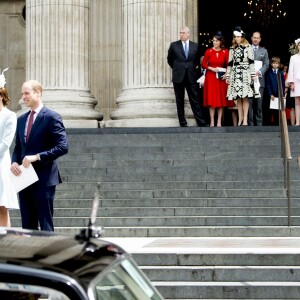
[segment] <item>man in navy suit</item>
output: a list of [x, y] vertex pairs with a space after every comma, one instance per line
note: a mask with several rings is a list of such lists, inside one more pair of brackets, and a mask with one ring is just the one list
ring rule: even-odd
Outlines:
[[184, 104], [185, 89], [186, 89], [192, 110], [198, 126], [202, 127], [204, 126], [208, 126], [203, 115], [203, 108], [200, 104], [200, 100], [198, 96], [198, 91], [199, 87], [197, 80], [196, 68], [200, 63], [200, 53], [198, 44], [189, 40], [190, 32], [189, 28], [187, 26], [183, 26], [180, 30], [180, 41], [172, 42], [169, 48], [167, 59], [169, 65], [172, 69], [172, 79], [176, 101], [179, 123], [181, 127], [187, 127], [187, 122], [185, 117]]
[[[54, 231], [53, 218], [53, 213], [55, 190], [57, 185], [62, 182], [58, 170], [57, 159], [68, 152], [68, 141], [62, 119], [60, 115], [44, 106], [42, 102], [42, 95], [43, 89], [41, 84], [35, 80], [30, 80], [23, 83], [22, 90], [22, 98], [26, 107], [30, 107], [30, 111], [18, 117], [14, 151], [12, 155], [12, 160], [11, 171], [17, 176], [21, 174], [20, 164], [27, 168], [31, 163], [37, 174], [39, 180], [23, 190], [19, 192], [19, 202], [22, 221], [22, 228], [27, 229], [39, 229], [49, 231]], [[33, 115], [32, 119], [29, 114]]]

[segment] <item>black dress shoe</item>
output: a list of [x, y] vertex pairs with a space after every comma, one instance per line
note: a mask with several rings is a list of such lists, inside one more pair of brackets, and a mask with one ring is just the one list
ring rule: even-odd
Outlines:
[[199, 122], [198, 127], [209, 127], [209, 124], [207, 123], [200, 123]]
[[188, 127], [187, 124], [181, 124], [180, 127]]

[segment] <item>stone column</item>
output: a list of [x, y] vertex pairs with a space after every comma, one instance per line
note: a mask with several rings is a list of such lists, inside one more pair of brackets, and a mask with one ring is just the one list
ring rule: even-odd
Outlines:
[[103, 119], [102, 114], [94, 110], [96, 102], [90, 93], [89, 56], [89, 0], [26, 0], [26, 79], [36, 79], [41, 82], [44, 88], [43, 101], [46, 106], [60, 113], [64, 121], [65, 127], [90, 127], [98, 127], [98, 121]]
[[[179, 126], [173, 88], [171, 81], [171, 70], [167, 63], [167, 53], [170, 43], [179, 39], [179, 30], [181, 26], [186, 24], [186, 0], [122, 0], [123, 28], [124, 28], [123, 35], [122, 80], [122, 91], [116, 100], [118, 108], [111, 113], [111, 120], [105, 122], [105, 127], [166, 127]], [[186, 109], [187, 119], [190, 125], [195, 123], [192, 112], [187, 104]]]

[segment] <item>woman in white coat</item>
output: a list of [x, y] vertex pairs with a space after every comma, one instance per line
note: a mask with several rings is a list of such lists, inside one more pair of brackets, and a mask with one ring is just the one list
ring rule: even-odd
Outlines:
[[290, 95], [291, 97], [295, 97], [295, 117], [296, 121], [295, 126], [300, 126], [300, 38], [298, 38], [295, 42], [294, 48], [292, 53], [297, 53], [293, 55], [292, 55], [290, 59], [288, 71], [288, 76], [286, 81], [288, 85], [290, 88]]
[[[6, 107], [10, 102], [7, 91], [5, 87], [0, 85], [0, 226], [10, 227], [10, 222], [9, 209], [19, 209], [17, 194], [14, 189], [10, 180], [10, 173], [11, 159], [9, 149], [14, 137], [16, 129], [17, 118], [15, 113], [11, 111]], [[3, 83], [1, 79], [0, 77], [0, 84]]]

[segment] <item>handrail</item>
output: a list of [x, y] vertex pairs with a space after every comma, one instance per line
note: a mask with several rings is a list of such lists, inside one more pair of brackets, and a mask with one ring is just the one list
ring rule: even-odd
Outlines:
[[291, 215], [290, 182], [290, 162], [292, 159], [290, 148], [289, 136], [287, 122], [285, 107], [285, 101], [282, 88], [282, 83], [281, 78], [279, 72], [277, 72], [278, 84], [278, 89], [279, 93], [278, 93], [280, 109], [279, 112], [279, 121], [281, 132], [281, 151], [283, 160], [284, 168], [284, 187], [286, 190], [287, 195], [288, 217], [288, 226], [291, 226]]

